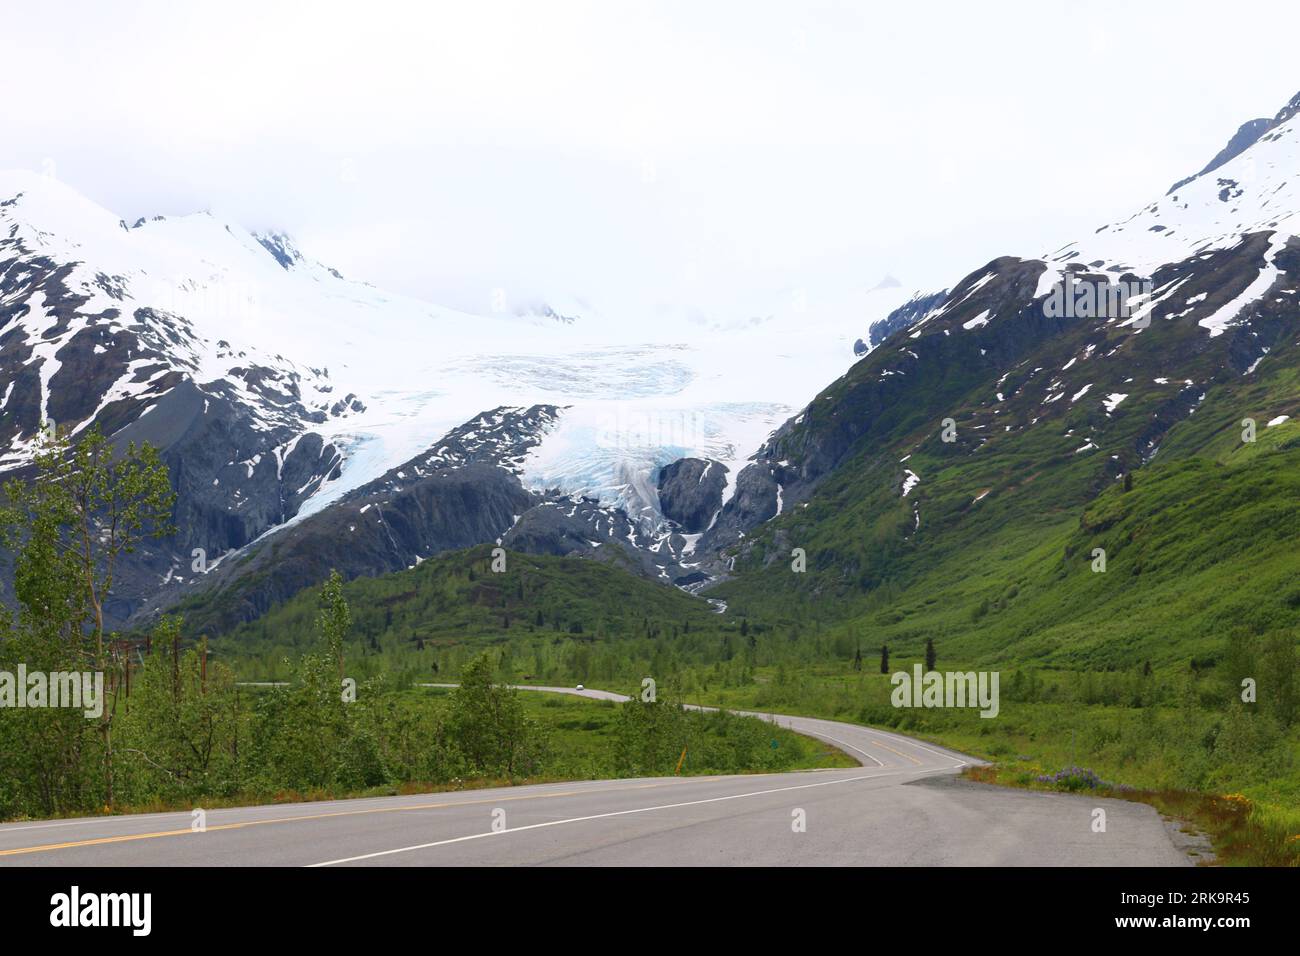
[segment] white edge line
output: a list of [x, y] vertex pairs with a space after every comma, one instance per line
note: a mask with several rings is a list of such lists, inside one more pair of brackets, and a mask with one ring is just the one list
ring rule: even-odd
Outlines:
[[762, 795], [834, 785], [901, 774], [908, 771], [899, 770], [821, 782], [757, 791], [665, 805], [644, 807], [539, 823], [497, 831], [482, 832], [444, 840], [381, 851], [308, 865], [309, 869], [359, 861], [485, 838], [549, 827], [648, 812], [721, 802]]

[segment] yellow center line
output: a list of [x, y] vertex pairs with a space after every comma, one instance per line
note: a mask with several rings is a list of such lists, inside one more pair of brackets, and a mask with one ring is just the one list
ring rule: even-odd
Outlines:
[[12, 856], [70, 848], [82, 847], [175, 836], [189, 836], [225, 830], [232, 830], [269, 824], [316, 820], [338, 817], [480, 805], [525, 800], [646, 789], [685, 783], [690, 779], [699, 782], [701, 778], [689, 778], [678, 781], [633, 785], [611, 788], [598, 788], [512, 796], [502, 796], [480, 800], [456, 801], [349, 810], [261, 819], [208, 826], [204, 830], [182, 829], [123, 835], [0, 850], [0, 857]]
[[923, 765], [920, 760], [912, 756], [897, 750], [878, 740], [872, 739], [872, 743], [885, 749], [918, 765]]

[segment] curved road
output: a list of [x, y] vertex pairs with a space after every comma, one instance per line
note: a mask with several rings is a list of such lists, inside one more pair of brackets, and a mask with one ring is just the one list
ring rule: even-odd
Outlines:
[[[833, 744], [860, 761], [860, 768], [757, 775], [586, 781], [433, 794], [209, 810], [204, 832], [193, 830], [191, 813], [162, 813], [0, 825], [0, 866], [92, 866], [641, 865], [1188, 865], [1153, 808], [1141, 804], [1082, 796], [1021, 791], [961, 781], [956, 774], [975, 759], [892, 732], [820, 719], [755, 714]], [[627, 699], [608, 692], [562, 688], [526, 688], [603, 699]], [[1094, 832], [1094, 811], [1105, 809], [1106, 832]]]

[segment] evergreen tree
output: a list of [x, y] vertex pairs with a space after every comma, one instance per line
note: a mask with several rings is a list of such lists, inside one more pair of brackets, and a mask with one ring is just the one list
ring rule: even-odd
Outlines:
[[934, 671], [936, 667], [936, 654], [933, 639], [928, 638], [926, 642], [925, 651], [925, 672], [928, 673]]
[[882, 645], [881, 649], [880, 668], [880, 674], [889, 674], [889, 651], [887, 645]]

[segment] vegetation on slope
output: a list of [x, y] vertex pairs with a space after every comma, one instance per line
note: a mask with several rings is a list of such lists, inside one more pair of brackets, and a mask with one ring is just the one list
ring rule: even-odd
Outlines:
[[[284, 684], [241, 688], [230, 666], [210, 658], [207, 638], [185, 641], [180, 618], [164, 618], [141, 647], [104, 633], [99, 607], [111, 584], [115, 557], [143, 535], [165, 533], [166, 471], [149, 448], [127, 448], [112, 456], [94, 432], [74, 450], [59, 441], [37, 460], [45, 481], [6, 487], [9, 505], [0, 516], [0, 530], [15, 556], [18, 611], [0, 638], [0, 819], [197, 804], [207, 806], [235, 802], [463, 785], [466, 780], [510, 782], [569, 775], [627, 776], [671, 772], [726, 773], [843, 765], [847, 757], [754, 718], [689, 712], [669, 700], [629, 701], [602, 718], [557, 725], [567, 746], [553, 751], [548, 729], [555, 721], [538, 719], [508, 680], [499, 651], [477, 651], [454, 674], [460, 685], [440, 700], [422, 691], [396, 692], [381, 673], [368, 679], [349, 668], [354, 618], [336, 572], [315, 597], [310, 627]], [[549, 592], [573, 636], [583, 632], [572, 612], [593, 593], [575, 585], [569, 593], [560, 585]], [[685, 597], [665, 591], [648, 598], [648, 606], [669, 606]], [[580, 761], [575, 757], [574, 730], [593, 732]], [[523, 572], [516, 581], [520, 601], [534, 582]], [[79, 692], [74, 706], [61, 689], [73, 687]], [[551, 579], [564, 581], [568, 565]]]

